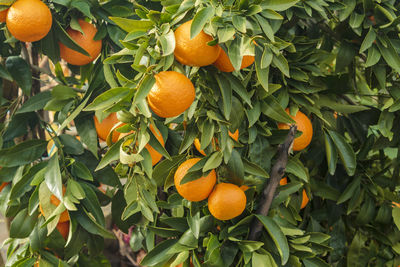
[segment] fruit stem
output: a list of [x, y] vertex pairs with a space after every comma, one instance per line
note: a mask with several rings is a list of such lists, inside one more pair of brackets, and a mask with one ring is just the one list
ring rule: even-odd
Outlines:
[[[288, 159], [289, 153], [291, 152], [295, 135], [297, 131], [297, 126], [292, 125], [286, 138], [283, 144], [280, 144], [278, 148], [278, 157], [275, 163], [272, 168], [270, 178], [263, 191], [260, 203], [261, 204], [257, 210], [257, 214], [267, 216], [271, 205], [275, 195], [276, 188], [277, 188], [282, 177], [284, 176]], [[254, 218], [252, 224], [250, 233], [248, 239], [256, 241], [259, 237], [262, 231], [263, 225], [257, 218]]]

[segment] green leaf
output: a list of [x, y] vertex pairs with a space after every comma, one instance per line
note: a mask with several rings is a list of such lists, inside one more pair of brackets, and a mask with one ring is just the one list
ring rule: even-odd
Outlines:
[[0, 64], [0, 77], [7, 80], [12, 81], [13, 81], [13, 79], [10, 73], [6, 70], [4, 66]]
[[46, 168], [45, 178], [45, 182], [48, 188], [59, 200], [63, 200], [62, 185], [62, 181], [57, 152], [56, 154], [52, 156]]
[[335, 96], [319, 95], [318, 104], [322, 106], [327, 107], [338, 112], [346, 114], [354, 113], [370, 109], [369, 107], [360, 105], [356, 105], [344, 104], [337, 101]]
[[139, 88], [136, 93], [134, 99], [133, 103], [138, 103], [145, 99], [148, 94], [152, 88], [156, 81], [155, 80], [154, 76], [150, 75], [147, 75], [142, 81]]
[[392, 212], [392, 216], [395, 224], [400, 231], [400, 208], [395, 206], [394, 208], [393, 206]]
[[360, 187], [360, 183], [361, 181], [360, 177], [356, 177], [358, 178], [354, 178], [353, 180], [346, 188], [340, 196], [338, 200], [337, 199], [337, 204], [340, 204], [346, 201], [351, 198], [354, 194], [356, 190], [356, 189]]
[[278, 267], [274, 259], [270, 253], [264, 250], [263, 252], [267, 254], [261, 254], [254, 252], [252, 254], [252, 266], [263, 267]]
[[256, 73], [258, 80], [266, 92], [270, 91], [269, 90], [269, 67], [263, 68], [261, 68], [262, 61], [261, 63], [261, 61], [263, 52], [260, 48], [256, 47], [255, 52], [255, 65]]
[[146, 31], [150, 29], [154, 24], [155, 23], [149, 20], [136, 20], [118, 17], [110, 17], [111, 20], [115, 23], [122, 29], [127, 32], [130, 33], [138, 31]]
[[80, 114], [82, 110], [85, 106], [89, 100], [92, 92], [90, 92], [90, 93], [86, 95], [86, 99], [82, 101], [76, 109], [69, 115], [67, 119], [65, 119], [57, 131], [57, 134], [60, 134], [64, 128]]
[[286, 238], [279, 226], [274, 220], [267, 216], [260, 215], [256, 215], [257, 219], [264, 225], [264, 227], [271, 237], [276, 246], [277, 249], [281, 258], [282, 263], [284, 266], [287, 262], [290, 254], [289, 249], [288, 243]]
[[244, 165], [241, 157], [239, 153], [236, 149], [233, 149], [232, 152], [231, 156], [226, 166], [227, 167], [228, 179], [231, 182], [238, 185], [242, 185], [243, 184], [244, 176]]
[[215, 9], [211, 6], [207, 6], [207, 7], [200, 9], [195, 15], [191, 24], [190, 35], [190, 39], [192, 39], [198, 35], [202, 30], [204, 26], [207, 22], [209, 20], [213, 17], [215, 13]]
[[305, 182], [308, 183], [310, 178], [309, 177], [308, 172], [306, 168], [301, 161], [295, 158], [290, 158], [288, 161], [286, 168], [286, 172], [294, 174], [296, 176]]
[[31, 97], [22, 105], [20, 109], [17, 110], [16, 114], [25, 113], [29, 112], [36, 111], [43, 109], [46, 104], [52, 99], [51, 92], [49, 91], [45, 91], [37, 94]]
[[148, 253], [143, 259], [140, 263], [141, 265], [146, 266], [156, 266], [160, 265], [160, 263], [165, 261], [172, 257], [172, 255], [168, 254], [168, 251], [179, 241], [175, 239], [169, 239], [160, 243], [151, 250]]
[[81, 142], [74, 136], [66, 134], [63, 134], [59, 136], [60, 141], [63, 146], [63, 152], [68, 154], [79, 155], [84, 153], [84, 148]]
[[286, 123], [295, 123], [295, 122], [286, 112], [273, 96], [269, 96], [269, 97], [264, 100], [266, 101], [261, 102], [261, 111], [262, 113], [276, 121]]
[[370, 27], [370, 28], [362, 43], [360, 48], [359, 53], [363, 53], [366, 50], [371, 47], [376, 38], [376, 34], [373, 28], [374, 27]]
[[229, 25], [225, 26], [227, 27], [219, 28], [217, 34], [219, 43], [223, 43], [227, 42], [227, 41], [232, 39], [235, 33], [235, 29], [231, 26]]
[[347, 266], [358, 267], [362, 267], [367, 265], [369, 257], [369, 253], [368, 249], [365, 245], [365, 243], [369, 239], [363, 235], [359, 232], [357, 231], [349, 247], [347, 257]]
[[328, 164], [329, 173], [332, 175], [334, 175], [336, 169], [337, 161], [338, 157], [336, 147], [333, 142], [333, 141], [329, 135], [325, 133], [324, 132], [325, 145], [326, 157]]
[[165, 159], [155, 166], [152, 177], [156, 181], [157, 185], [158, 186], [162, 186], [164, 183], [164, 181], [171, 171], [179, 165], [186, 159], [186, 155], [178, 155], [171, 157], [171, 160]]
[[389, 42], [387, 38], [383, 39], [386, 41], [387, 45], [387, 47], [381, 45], [381, 42], [377, 42], [378, 47], [381, 54], [389, 66], [393, 68], [396, 72], [400, 73], [400, 57], [399, 55], [393, 47], [391, 43]]
[[240, 70], [242, 62], [243, 56], [243, 38], [241, 37], [237, 37], [231, 42], [228, 48], [228, 55], [233, 67], [234, 67], [235, 70]]
[[30, 95], [32, 84], [32, 74], [31, 69], [29, 65], [25, 60], [18, 56], [11, 56], [6, 59], [5, 65], [7, 69], [7, 70], [11, 75], [18, 85], [26, 95]]
[[220, 151], [216, 151], [209, 157], [205, 164], [203, 168], [203, 172], [207, 172], [208, 171], [216, 168], [220, 166], [222, 162], [223, 157], [223, 153]]
[[265, 0], [263, 1], [262, 1], [261, 5], [263, 9], [270, 9], [276, 11], [284, 11], [295, 5], [300, 0]]
[[124, 139], [120, 139], [118, 142], [113, 144], [103, 157], [98, 165], [95, 170], [96, 171], [103, 169], [105, 167], [113, 161], [118, 160], [120, 155], [120, 147], [121, 145], [124, 141]]
[[74, 216], [81, 226], [90, 233], [96, 235], [103, 236], [101, 237], [113, 239], [115, 238], [114, 234], [108, 231], [97, 222], [95, 220], [93, 216], [88, 214], [88, 212], [84, 209], [78, 209], [77, 211], [73, 212]]
[[124, 87], [118, 87], [106, 91], [95, 98], [92, 103], [87, 106], [84, 110], [84, 111], [88, 111], [101, 110], [108, 108], [114, 104], [118, 103], [119, 102], [127, 96], [131, 91], [131, 89]]
[[342, 42], [339, 49], [336, 59], [336, 64], [335, 71], [336, 73], [344, 71], [345, 67], [347, 67], [353, 60], [355, 56], [355, 51], [354, 47], [350, 44], [346, 42]]
[[373, 46], [368, 49], [368, 53], [367, 60], [365, 65], [366, 67], [370, 67], [376, 64], [380, 60], [381, 56], [381, 55], [377, 48], [374, 47], [376, 46]]
[[241, 82], [242, 81], [238, 80], [235, 76], [230, 75], [226, 73], [223, 73], [223, 75], [225, 78], [225, 79], [229, 81], [232, 89], [236, 94], [240, 96], [241, 99], [251, 107], [252, 107], [252, 103], [249, 94], [244, 86]]
[[161, 35], [160, 40], [161, 45], [163, 52], [163, 56], [167, 56], [173, 53], [175, 49], [175, 39], [174, 32], [171, 30], [166, 34]]
[[255, 15], [255, 17], [257, 20], [261, 28], [267, 37], [271, 42], [275, 42], [274, 33], [273, 29], [272, 28], [267, 19], [266, 19], [259, 15]]
[[0, 166], [5, 167], [10, 167], [21, 166], [32, 162], [37, 159], [41, 157], [46, 150], [47, 146], [47, 141], [41, 140], [29, 140], [24, 142], [10, 148], [0, 150]]
[[90, 171], [85, 164], [77, 161], [72, 165], [72, 174], [82, 179], [90, 181], [93, 181], [93, 177]]
[[56, 19], [53, 23], [53, 25], [55, 29], [58, 40], [62, 43], [69, 48], [74, 50], [84, 55], [89, 56], [90, 56], [88, 52], [81, 47], [81, 46], [76, 43], [76, 41], [71, 38], [68, 34], [62, 27]]
[[243, 33], [246, 33], [246, 18], [242, 16], [241, 16], [236, 15], [232, 17], [232, 23], [235, 28], [239, 31]]
[[21, 210], [13, 219], [10, 226], [10, 232], [9, 234], [11, 238], [25, 238], [29, 236], [33, 230], [34, 227], [37, 221], [38, 213], [36, 212], [29, 216], [27, 207], [26, 209]]
[[230, 85], [229, 80], [226, 79], [225, 76], [218, 75], [214, 75], [218, 83], [221, 92], [223, 104], [223, 110], [225, 118], [229, 121], [230, 117], [232, 106], [232, 89]]
[[328, 130], [328, 132], [334, 143], [336, 147], [339, 154], [341, 160], [349, 176], [353, 176], [355, 173], [357, 163], [356, 162], [356, 156], [354, 152], [352, 147], [347, 142], [343, 136], [334, 131], [330, 130]]
[[269, 175], [263, 168], [256, 164], [244, 158], [242, 158], [243, 163], [244, 167], [244, 171], [247, 173], [258, 176], [266, 178], [269, 178]]
[[53, 97], [53, 98], [61, 100], [65, 100], [69, 99], [74, 98], [77, 96], [77, 93], [70, 87], [62, 85], [58, 85], [52, 88], [51, 94]]
[[82, 142], [86, 145], [88, 149], [96, 158], [98, 157], [97, 150], [97, 141], [98, 139], [93, 119], [93, 114], [89, 113], [82, 112], [74, 121], [77, 129], [78, 134], [80, 137]]

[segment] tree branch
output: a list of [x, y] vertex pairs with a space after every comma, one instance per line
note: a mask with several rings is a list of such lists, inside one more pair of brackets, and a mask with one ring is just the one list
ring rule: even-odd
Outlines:
[[[291, 150], [296, 132], [297, 132], [297, 126], [292, 125], [286, 138], [284, 143], [279, 145], [278, 152], [278, 158], [273, 166], [271, 171], [271, 175], [268, 183], [266, 187], [264, 188], [259, 208], [258, 207], [257, 213], [262, 215], [267, 216], [275, 194], [276, 189], [282, 177], [284, 176], [288, 160], [288, 156]], [[254, 218], [252, 224], [250, 228], [249, 240], [254, 240], [254, 241], [258, 239], [262, 230], [263, 226], [260, 221]]]

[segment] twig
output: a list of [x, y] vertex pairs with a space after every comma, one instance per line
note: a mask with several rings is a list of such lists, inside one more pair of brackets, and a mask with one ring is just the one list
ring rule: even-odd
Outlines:
[[[257, 213], [262, 215], [267, 216], [275, 194], [276, 189], [282, 177], [284, 176], [286, 167], [288, 160], [288, 156], [291, 150], [296, 132], [297, 132], [297, 126], [292, 125], [286, 138], [284, 143], [279, 145], [278, 152], [278, 158], [273, 166], [271, 171], [271, 175], [269, 181], [267, 185], [264, 189], [259, 208], [258, 207]], [[250, 228], [249, 240], [257, 240], [262, 230], [263, 226], [260, 221], [255, 217]]]

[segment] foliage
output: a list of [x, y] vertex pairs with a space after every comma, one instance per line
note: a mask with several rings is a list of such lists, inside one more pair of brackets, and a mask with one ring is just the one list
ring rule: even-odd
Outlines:
[[[13, 219], [10, 232], [7, 266], [32, 265], [39, 258], [42, 264], [87, 266], [88, 262], [110, 266], [102, 254], [104, 239], [114, 237], [107, 229], [101, 207], [112, 203], [112, 222], [123, 231], [135, 226], [130, 242], [133, 251], [144, 250], [148, 253], [141, 264], [145, 266], [189, 264], [190, 258], [195, 266], [398, 266], [400, 262], [400, 208], [392, 204], [399, 202], [399, 136], [400, 82], [399, 3], [394, 0], [231, 0], [217, 1], [213, 0], [111, 1], [47, 1], [53, 15], [53, 26], [46, 38], [32, 44], [32, 50], [47, 56], [55, 65], [55, 86], [43, 92], [32, 90], [40, 77], [26, 57], [26, 46], [10, 36], [5, 27], [2, 33], [0, 76], [3, 82], [1, 103], [0, 182], [13, 182], [0, 193], [1, 212]], [[247, 185], [247, 207], [242, 215], [230, 221], [218, 221], [209, 214], [206, 201], [192, 202], [182, 199], [173, 186], [173, 175], [179, 164], [189, 157], [202, 155], [192, 145], [195, 138], [199, 139], [206, 156], [183, 178], [187, 183], [216, 168], [219, 181]], [[290, 156], [286, 171], [290, 182], [278, 188], [269, 216], [255, 214], [279, 145], [288, 131], [278, 130], [277, 124], [293, 122], [285, 110], [288, 106], [293, 115], [299, 108], [312, 119], [314, 134], [310, 147]], [[255, 54], [255, 64], [243, 70], [224, 74], [211, 65], [201, 68], [184, 66], [174, 60], [175, 37], [173, 33], [177, 26], [192, 19], [191, 36], [203, 30], [214, 38], [210, 45], [218, 44], [227, 52], [234, 67], [239, 70], [243, 55]], [[188, 76], [196, 88], [196, 99], [190, 108], [179, 117], [163, 119], [153, 115], [147, 104], [146, 97], [154, 83], [154, 74], [166, 70], [175, 70]], [[96, 39], [103, 39], [102, 56], [94, 63], [80, 67], [68, 66], [73, 74], [65, 76], [60, 63], [58, 41], [78, 51], [82, 49], [65, 33], [66, 26], [77, 27], [77, 19], [83, 16], [95, 21], [98, 31]], [[112, 112], [117, 112], [118, 119], [125, 124], [117, 131], [131, 134], [112, 145], [110, 133], [106, 147], [98, 143], [93, 117], [104, 118]], [[58, 217], [67, 208], [71, 219], [69, 238], [66, 243], [55, 229]], [[40, 217], [38, 206], [53, 194], [63, 202], [48, 218]], [[259, 241], [247, 240], [252, 220], [260, 220], [265, 229]], [[150, 155], [144, 147], [148, 143], [165, 158], [153, 168]], [[164, 148], [149, 129], [150, 124], [159, 129], [166, 143]], [[300, 209], [303, 188], [311, 201], [305, 209]], [[43, 111], [55, 112], [55, 125], [44, 119]], [[81, 141], [67, 134], [73, 122]], [[228, 136], [237, 129], [241, 135], [238, 142]], [[49, 142], [55, 144], [58, 152], [45, 151]], [[99, 190], [100, 184], [109, 185], [106, 194]], [[47, 141], [39, 133], [44, 129], [50, 137]], [[21, 87], [21, 95], [11, 92]], [[68, 188], [62, 197], [62, 184]]]

